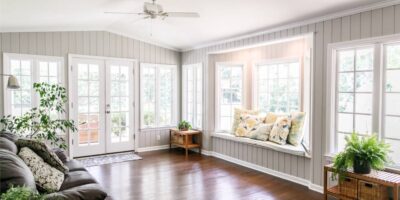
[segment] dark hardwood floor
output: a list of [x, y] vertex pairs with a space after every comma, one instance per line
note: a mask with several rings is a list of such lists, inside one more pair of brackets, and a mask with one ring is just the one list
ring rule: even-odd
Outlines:
[[143, 160], [118, 163], [92, 167], [88, 168], [89, 171], [105, 189], [116, 200], [132, 199], [155, 200], [179, 200], [181, 199], [218, 200], [253, 199], [262, 200], [266, 199], [315, 200], [323, 198], [322, 194], [317, 193], [310, 190], [306, 187], [272, 176], [228, 162], [212, 157], [202, 156], [196, 153], [191, 153], [186, 161], [183, 150], [174, 149], [170, 152], [165, 150], [139, 154], [143, 157]]

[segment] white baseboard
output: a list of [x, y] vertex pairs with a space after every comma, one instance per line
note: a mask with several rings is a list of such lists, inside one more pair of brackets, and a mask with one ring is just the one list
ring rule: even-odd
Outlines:
[[160, 150], [169, 149], [169, 145], [161, 145], [159, 146], [143, 147], [136, 149], [136, 152], [144, 152], [153, 151]]
[[[222, 154], [213, 151], [203, 150], [202, 149], [202, 154], [207, 156], [211, 156], [237, 164], [258, 171], [290, 181], [307, 187], [311, 190], [316, 192], [323, 193], [323, 188], [322, 186], [311, 183], [309, 180], [301, 178], [281, 172], [264, 167], [251, 163], [235, 158]], [[169, 145], [162, 145], [160, 146], [156, 146], [139, 148], [138, 147], [137, 152], [143, 152], [160, 150], [169, 148]], [[197, 151], [199, 150], [195, 149], [192, 151], [199, 152]]]

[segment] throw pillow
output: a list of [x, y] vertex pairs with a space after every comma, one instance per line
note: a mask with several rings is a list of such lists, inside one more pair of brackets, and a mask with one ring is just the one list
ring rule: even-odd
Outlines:
[[54, 192], [59, 190], [64, 180], [64, 174], [60, 171], [52, 167], [48, 164], [38, 155], [30, 149], [26, 147], [22, 147], [18, 155], [25, 163], [29, 167], [33, 174], [36, 184], [47, 192]]
[[279, 113], [268, 112], [264, 120], [264, 123], [268, 124], [273, 123], [275, 123], [279, 117], [289, 117], [289, 114], [283, 113], [281, 113], [277, 114]]
[[289, 132], [291, 123], [289, 118], [287, 117], [278, 117], [271, 131], [269, 138], [270, 141], [283, 145], [284, 144], [286, 144], [286, 142]]
[[258, 113], [258, 111], [249, 110], [245, 109], [238, 108], [234, 108], [234, 116], [232, 128], [232, 133], [234, 134], [236, 133], [236, 129], [237, 129], [240, 122], [240, 119], [241, 115], [246, 114], [257, 115]]
[[65, 163], [69, 161], [69, 158], [64, 150], [60, 148], [53, 148], [52, 150], [62, 162], [63, 163]]
[[288, 137], [288, 143], [289, 143], [296, 146], [300, 144], [303, 138], [303, 128], [305, 117], [305, 113], [303, 112], [295, 112], [291, 113], [291, 126], [290, 131]]
[[269, 137], [269, 135], [274, 125], [273, 123], [271, 124], [260, 123], [256, 130], [250, 131], [249, 134], [251, 139], [259, 140], [263, 141], [267, 141]]
[[235, 135], [239, 137], [250, 137], [249, 132], [256, 130], [260, 122], [261, 122], [258, 116], [256, 115], [255, 115], [244, 114], [240, 116], [240, 122], [236, 130]]
[[45, 143], [39, 141], [26, 139], [18, 139], [16, 143], [19, 149], [24, 148], [22, 147], [27, 147], [34, 151], [37, 154], [47, 163], [58, 170], [66, 174], [69, 170], [67, 166], [63, 164], [63, 162], [59, 159], [57, 155], [49, 149]]

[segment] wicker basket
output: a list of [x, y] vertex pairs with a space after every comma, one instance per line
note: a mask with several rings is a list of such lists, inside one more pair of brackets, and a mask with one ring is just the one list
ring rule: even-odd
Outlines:
[[[184, 145], [185, 143], [185, 136], [183, 135], [177, 134], [173, 134], [172, 137], [172, 142], [178, 144]], [[192, 135], [188, 135], [188, 144], [192, 144], [193, 143], [192, 139]]]
[[346, 177], [341, 181], [339, 181], [339, 189], [341, 194], [348, 197], [353, 198], [357, 198], [357, 179], [352, 178], [348, 177]]
[[367, 182], [365, 181], [359, 180], [358, 187], [358, 194], [359, 200], [385, 200], [389, 199], [388, 196], [388, 192], [387, 188], [378, 184], [374, 183]]

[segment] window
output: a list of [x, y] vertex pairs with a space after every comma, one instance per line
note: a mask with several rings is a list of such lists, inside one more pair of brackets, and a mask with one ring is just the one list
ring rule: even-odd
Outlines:
[[253, 75], [253, 86], [254, 94], [253, 98], [254, 102], [254, 108], [265, 114], [269, 112], [288, 113], [292, 111], [300, 111], [302, 108], [301, 103], [301, 68], [298, 59], [292, 59], [290, 60], [280, 60], [272, 62], [256, 64]]
[[141, 65], [141, 75], [140, 79], [141, 83], [141, 128], [149, 128], [173, 126], [176, 126], [177, 106], [177, 69], [176, 65], [149, 64], [143, 63]]
[[340, 50], [339, 49], [337, 57], [337, 119], [338, 151], [343, 150], [345, 143], [344, 137], [350, 134], [354, 131], [364, 135], [369, 135], [372, 131], [372, 122], [373, 82], [373, 63], [374, 47], [359, 47], [361, 48]]
[[332, 56], [329, 62], [333, 64], [328, 73], [331, 79], [327, 86], [329, 88], [327, 105], [331, 105], [330, 112], [328, 112], [328, 130], [331, 134], [329, 138], [329, 153], [335, 153], [344, 149], [345, 143], [344, 137], [350, 134], [354, 131], [361, 135], [369, 135], [373, 133], [378, 134], [378, 137], [391, 145], [392, 149], [391, 157], [394, 162], [396, 167], [400, 167], [400, 160], [398, 156], [394, 156], [400, 154], [400, 134], [398, 134], [400, 118], [400, 44], [397, 36], [383, 38], [371, 39], [358, 42], [353, 42], [341, 44], [333, 44], [329, 50]]
[[232, 126], [233, 119], [234, 113], [234, 107], [243, 107], [243, 72], [244, 64], [231, 64], [217, 63], [216, 80], [216, 103], [217, 107], [216, 126], [216, 130], [221, 131], [230, 131]]
[[6, 85], [5, 83], [4, 110], [6, 115], [10, 114], [15, 116], [19, 116], [28, 111], [33, 107], [37, 107], [39, 103], [38, 101], [39, 97], [33, 90], [33, 83], [38, 82], [46, 82], [52, 84], [64, 84], [62, 79], [63, 57], [58, 57], [42, 56], [32, 55], [14, 54], [4, 53], [4, 74], [11, 74], [17, 77], [20, 84], [21, 88], [16, 90], [10, 90], [6, 89]]
[[182, 107], [183, 115], [183, 119], [191, 123], [193, 128], [202, 129], [203, 105], [203, 80], [202, 73], [203, 75], [202, 67], [202, 63], [197, 63], [199, 64], [185, 65], [183, 67], [183, 74], [182, 89], [183, 93], [182, 97], [183, 101], [183, 109]]

